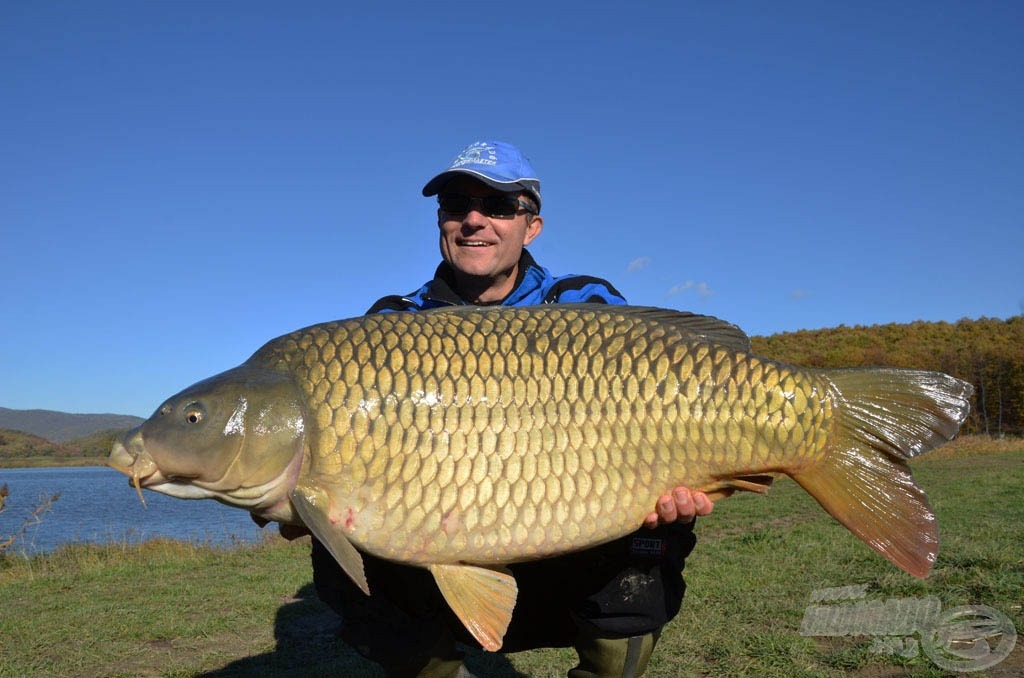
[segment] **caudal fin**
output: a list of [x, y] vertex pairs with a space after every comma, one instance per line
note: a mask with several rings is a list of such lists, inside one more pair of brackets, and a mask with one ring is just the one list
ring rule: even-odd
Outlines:
[[791, 474], [830, 514], [887, 559], [914, 576], [926, 577], [938, 554], [938, 533], [935, 516], [923, 491], [915, 483], [906, 460], [934, 448], [953, 438], [969, 412], [969, 399], [973, 389], [970, 384], [941, 373], [890, 368], [824, 370], [823, 374], [836, 386], [837, 429], [827, 456], [820, 462]]

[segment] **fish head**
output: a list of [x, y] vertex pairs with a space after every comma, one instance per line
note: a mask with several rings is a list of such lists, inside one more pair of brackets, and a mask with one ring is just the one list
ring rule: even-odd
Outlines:
[[294, 485], [303, 462], [305, 419], [298, 389], [287, 373], [245, 364], [190, 386], [165, 401], [149, 419], [117, 440], [107, 461], [108, 465], [130, 476], [137, 486], [179, 498], [192, 499], [210, 498], [248, 510], [258, 517], [285, 522], [298, 522], [286, 497]]

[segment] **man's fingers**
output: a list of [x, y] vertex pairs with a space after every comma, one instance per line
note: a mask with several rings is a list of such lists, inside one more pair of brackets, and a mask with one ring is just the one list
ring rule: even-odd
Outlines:
[[686, 523], [691, 522], [696, 515], [696, 511], [691, 493], [687, 488], [682, 487], [678, 487], [673, 491], [673, 495], [678, 521]]
[[713, 503], [704, 492], [695, 492], [693, 495], [693, 502], [696, 515], [703, 516], [710, 514], [713, 509]]
[[668, 523], [675, 522], [678, 518], [678, 501], [673, 499], [673, 497], [668, 495], [664, 495], [659, 498], [657, 512], [661, 522]]
[[675, 522], [690, 523], [698, 516], [708, 515], [713, 510], [713, 503], [704, 492], [691, 492], [688, 488], [680, 486], [676, 488], [669, 494], [662, 495], [658, 500], [655, 511], [647, 515], [643, 524], [650, 529], [662, 524], [667, 524]]

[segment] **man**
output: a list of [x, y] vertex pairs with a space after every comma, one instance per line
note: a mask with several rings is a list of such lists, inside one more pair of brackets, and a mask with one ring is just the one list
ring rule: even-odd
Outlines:
[[[712, 504], [706, 495], [679, 488], [661, 498], [639, 532], [581, 553], [510, 566], [520, 589], [513, 618], [504, 639], [503, 652], [541, 647], [574, 646], [581, 659], [569, 676], [641, 676], [662, 628], [678, 611], [685, 588], [681, 571], [695, 540], [691, 526], [696, 515], [711, 513]], [[526, 158], [511, 143], [477, 142], [464, 149], [448, 168], [426, 183], [423, 196], [437, 195], [440, 248], [443, 260], [431, 281], [409, 295], [382, 297], [368, 312], [413, 311], [464, 304], [521, 306], [548, 303], [595, 302], [624, 305], [626, 301], [607, 280], [577, 275], [555, 277], [536, 263], [525, 248], [542, 233], [540, 182]], [[447, 676], [467, 675], [454, 641], [475, 643], [446, 606], [429, 572], [363, 555], [372, 596], [366, 597], [344, 574], [327, 550], [314, 539], [312, 558], [318, 596], [342, 615], [341, 637], [363, 655], [381, 664], [390, 675]]]

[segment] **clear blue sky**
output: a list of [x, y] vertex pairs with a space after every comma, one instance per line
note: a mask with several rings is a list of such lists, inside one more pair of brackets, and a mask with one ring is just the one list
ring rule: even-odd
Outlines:
[[254, 2], [8, 2], [0, 13], [0, 407], [149, 415], [166, 395], [241, 362], [267, 340], [307, 324], [360, 314], [380, 295], [409, 292], [430, 277], [438, 261], [434, 205], [419, 189], [466, 144], [479, 139], [511, 140], [529, 155], [543, 182], [545, 231], [531, 250], [554, 273], [584, 273], [609, 278], [632, 302], [719, 315], [755, 335], [829, 326], [1016, 316], [1024, 310], [1024, 4], [1017, 2], [671, 2], [430, 3]]

